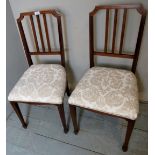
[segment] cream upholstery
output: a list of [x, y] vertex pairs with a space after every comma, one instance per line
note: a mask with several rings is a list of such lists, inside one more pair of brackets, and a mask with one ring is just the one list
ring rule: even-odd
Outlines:
[[134, 120], [138, 117], [137, 116], [139, 109], [138, 94], [137, 83], [135, 75], [131, 72], [126, 70], [109, 68], [101, 67], [93, 67], [86, 72], [84, 76], [80, 81], [71, 95], [69, 99], [69, 104], [91, 109], [110, 114], [123, 117]]
[[24, 73], [15, 86], [10, 93], [8, 97], [9, 102], [10, 101], [31, 102], [43, 103], [58, 104], [62, 104], [62, 102], [66, 87], [66, 75], [65, 70], [61, 65], [53, 64], [40, 64], [36, 65], [33, 65]]

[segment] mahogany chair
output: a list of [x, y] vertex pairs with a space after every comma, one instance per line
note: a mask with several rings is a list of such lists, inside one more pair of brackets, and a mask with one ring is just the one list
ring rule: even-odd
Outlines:
[[[25, 122], [19, 107], [18, 103], [22, 104], [21, 103], [33, 105], [43, 105], [41, 106], [49, 105], [53, 105], [57, 106], [65, 133], [67, 133], [68, 129], [66, 125], [63, 102], [63, 98], [65, 93], [68, 89], [66, 77], [65, 66], [65, 59], [64, 52], [63, 37], [61, 19], [61, 15], [57, 10], [51, 9], [53, 10], [45, 10], [34, 12], [27, 12], [21, 13], [19, 18], [17, 20], [20, 35], [24, 49], [26, 57], [29, 67], [24, 73], [9, 94], [8, 99], [20, 120], [24, 128], [27, 128], [27, 123]], [[59, 41], [59, 50], [52, 50], [51, 43], [50, 45], [49, 25], [47, 21], [47, 16], [53, 17], [57, 21], [58, 31], [57, 30]], [[61, 64], [33, 64], [32, 56], [39, 56], [45, 55], [52, 56], [56, 55], [60, 55], [61, 59]], [[36, 51], [30, 51], [29, 45], [25, 34], [25, 30], [23, 25], [23, 21], [25, 18], [29, 21], [33, 38]], [[43, 28], [45, 31], [46, 40], [43, 39]], [[45, 41], [47, 44], [47, 48], [45, 45]], [[41, 22], [41, 18], [42, 20], [44, 22]], [[39, 33], [37, 36], [37, 31]], [[33, 21], [36, 20], [36, 23]], [[40, 45], [39, 43], [40, 40]]]
[[[128, 145], [131, 134], [134, 127], [135, 121], [138, 115], [139, 107], [138, 91], [136, 78], [134, 74], [135, 73], [141, 44], [146, 16], [146, 13], [142, 5], [138, 4], [133, 4], [129, 5], [110, 5], [96, 6], [94, 10], [89, 14], [89, 28], [90, 60], [90, 67], [78, 84], [70, 96], [69, 101], [70, 111], [73, 123], [74, 129], [74, 133], [77, 134], [79, 130], [79, 128], [77, 124], [76, 107], [82, 108], [94, 112], [101, 114], [105, 114], [116, 117], [124, 119], [128, 122], [127, 130], [124, 144], [123, 144], [122, 148], [123, 152], [128, 150]], [[136, 44], [135, 51], [130, 54], [124, 51], [123, 50], [123, 44], [127, 17], [127, 13], [129, 9], [133, 9], [137, 11], [140, 15], [140, 24]], [[104, 51], [101, 52], [94, 49], [94, 16], [97, 12], [102, 10], [106, 11], [105, 36]], [[123, 69], [112, 68], [104, 67], [100, 67], [94, 66], [94, 56], [105, 56], [121, 58], [128, 59], [132, 59], [133, 61], [131, 71]], [[118, 13], [120, 9], [124, 11], [123, 13], [122, 28], [120, 37], [120, 44], [119, 51], [116, 51], [115, 46], [115, 41], [118, 22], [117, 21], [118, 17]], [[113, 34], [112, 38], [111, 51], [108, 45], [108, 38], [110, 12], [113, 8], [114, 12], [113, 25]]]

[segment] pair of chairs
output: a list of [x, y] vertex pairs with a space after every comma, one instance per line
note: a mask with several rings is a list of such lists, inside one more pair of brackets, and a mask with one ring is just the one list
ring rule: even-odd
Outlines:
[[[141, 44], [142, 38], [146, 15], [146, 12], [141, 4], [136, 4], [124, 5], [110, 5], [96, 6], [94, 10], [89, 15], [89, 33], [90, 55], [90, 67], [78, 84], [71, 95], [70, 95], [65, 71], [65, 60], [62, 29], [61, 14], [54, 10], [46, 10], [42, 11], [21, 13], [17, 21], [18, 26], [26, 57], [30, 67], [23, 74], [10, 93], [8, 99], [19, 118], [24, 128], [27, 128], [27, 123], [25, 122], [19, 107], [17, 103], [22, 103], [34, 105], [53, 105], [57, 106], [65, 133], [69, 132], [66, 123], [64, 111], [63, 98], [66, 91], [70, 97], [68, 101], [72, 120], [74, 128], [74, 133], [77, 134], [79, 130], [77, 123], [76, 107], [78, 107], [92, 111], [101, 114], [105, 114], [125, 119], [128, 123], [125, 141], [122, 147], [123, 151], [127, 151], [129, 141], [139, 110], [138, 91], [136, 78], [134, 74], [135, 73]], [[137, 10], [141, 17], [138, 34], [135, 50], [133, 54], [128, 54], [123, 51], [123, 45], [127, 13], [128, 9], [133, 9]], [[102, 53], [94, 49], [94, 17], [99, 10], [106, 10], [105, 35], [104, 51]], [[131, 72], [128, 70], [94, 66], [94, 56], [106, 56], [129, 59], [133, 60]], [[57, 21], [60, 50], [52, 50], [51, 48], [46, 15], [51, 15], [55, 17]], [[61, 55], [61, 65], [55, 64], [33, 64], [31, 56], [35, 56], [38, 55]], [[25, 16], [29, 18], [33, 35], [36, 51], [30, 51], [23, 27], [22, 22]], [[116, 37], [118, 13], [120, 9], [124, 11], [123, 14], [122, 27], [119, 51], [116, 53], [115, 44], [115, 39]], [[112, 47], [111, 51], [108, 50], [108, 46], [110, 10], [114, 10], [113, 26]], [[41, 17], [43, 21], [47, 44], [47, 48], [45, 48], [42, 29]], [[40, 51], [38, 40], [40, 36], [40, 41], [42, 48]], [[38, 26], [39, 35], [37, 36], [36, 26]], [[36, 18], [36, 24], [34, 24], [34, 18]]]

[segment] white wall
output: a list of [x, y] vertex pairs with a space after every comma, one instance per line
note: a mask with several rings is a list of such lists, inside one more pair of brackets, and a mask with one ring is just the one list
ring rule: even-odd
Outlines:
[[[143, 4], [146, 9], [147, 9], [148, 4], [147, 0], [108, 0], [110, 1], [104, 0], [67, 0], [63, 1], [53, 0], [43, 0], [45, 1], [39, 0], [35, 1], [29, 0], [24, 1], [18, 0], [10, 0], [11, 8], [12, 6], [13, 14], [15, 19], [19, 17], [20, 12], [27, 11], [37, 10], [42, 9], [58, 8], [64, 14], [65, 18], [65, 26], [64, 30], [66, 34], [66, 43], [65, 45], [67, 50], [66, 51], [68, 65], [68, 70], [69, 80], [72, 87], [76, 86], [75, 85], [80, 79], [88, 68], [89, 66], [89, 33], [88, 26], [89, 20], [88, 15], [91, 10], [96, 6], [94, 5], [105, 4], [128, 3], [135, 3], [139, 2]], [[140, 99], [144, 101], [147, 101], [148, 95], [147, 93], [148, 89], [147, 81], [148, 81], [147, 75], [148, 69], [147, 59], [148, 55], [147, 42], [147, 22], [146, 22], [142, 46], [139, 58], [137, 70], [137, 75], [139, 83]], [[118, 59], [115, 63], [119, 63]], [[129, 63], [127, 63], [123, 61], [125, 65]], [[129, 31], [132, 32], [133, 28]]]
[[[26, 68], [27, 65], [24, 57], [24, 53], [20, 42], [17, 30], [14, 19], [12, 13], [10, 5], [8, 0], [6, 2], [6, 97], [7, 97], [9, 92], [22, 74]], [[8, 117], [12, 110], [12, 108], [8, 102], [7, 98], [6, 101], [6, 117]]]

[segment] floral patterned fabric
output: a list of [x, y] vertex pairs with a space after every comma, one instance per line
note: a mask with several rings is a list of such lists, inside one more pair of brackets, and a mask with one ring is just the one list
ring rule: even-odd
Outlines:
[[38, 65], [33, 65], [27, 70], [25, 72], [21, 78], [19, 80], [8, 96], [8, 100], [10, 101], [31, 102], [43, 103], [58, 104], [62, 104], [62, 102], [64, 95], [66, 87], [66, 74], [65, 70], [61, 65], [53, 64], [36, 64]]
[[91, 109], [110, 114], [130, 119], [134, 120], [138, 117], [137, 116], [139, 109], [138, 93], [137, 82], [135, 75], [131, 72], [126, 70], [110, 68], [100, 67], [93, 67], [86, 72], [84, 76], [80, 81], [71, 95], [69, 99], [69, 104]]

